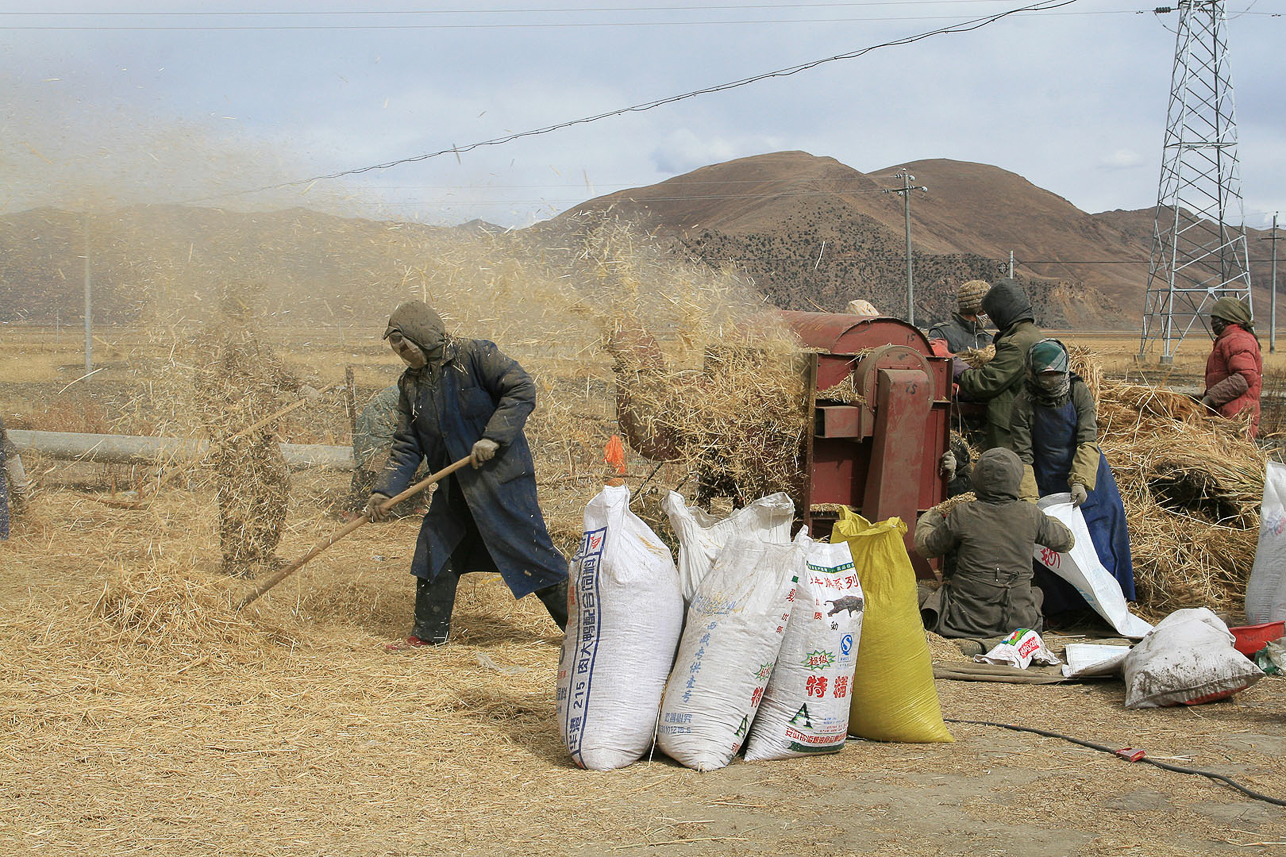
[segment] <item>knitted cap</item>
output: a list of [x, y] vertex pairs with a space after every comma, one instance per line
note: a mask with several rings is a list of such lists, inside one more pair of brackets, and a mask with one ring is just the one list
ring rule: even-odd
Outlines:
[[990, 288], [989, 284], [982, 280], [970, 280], [961, 285], [958, 291], [958, 312], [962, 315], [978, 315], [982, 310], [982, 299]]

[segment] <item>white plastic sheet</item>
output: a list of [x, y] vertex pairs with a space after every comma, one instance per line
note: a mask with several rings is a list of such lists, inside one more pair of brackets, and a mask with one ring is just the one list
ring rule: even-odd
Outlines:
[[1097, 555], [1083, 513], [1070, 502], [1070, 494], [1060, 493], [1041, 498], [1038, 505], [1045, 513], [1066, 525], [1075, 536], [1075, 544], [1071, 552], [1061, 553], [1037, 545], [1034, 549], [1034, 558], [1052, 572], [1071, 584], [1093, 609], [1124, 637], [1135, 639], [1141, 638], [1153, 629], [1150, 624], [1129, 612], [1128, 605], [1118, 582], [1102, 565]]
[[1245, 599], [1245, 611], [1248, 624], [1259, 624], [1286, 619], [1286, 465], [1270, 461], [1267, 465], [1261, 509], [1261, 520], [1258, 545]]
[[1062, 668], [1062, 672], [1065, 677], [1104, 676], [1121, 674], [1125, 658], [1132, 648], [1128, 646], [1093, 644], [1076, 644], [1070, 643], [1065, 646], [1064, 654], [1068, 661]]

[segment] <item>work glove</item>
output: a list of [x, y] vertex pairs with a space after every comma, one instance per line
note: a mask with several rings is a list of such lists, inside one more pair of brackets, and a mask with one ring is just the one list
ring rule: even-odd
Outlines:
[[390, 518], [390, 514], [384, 505], [390, 498], [386, 495], [379, 493], [371, 493], [366, 504], [364, 511], [370, 521], [378, 523], [386, 522]]
[[939, 471], [943, 478], [949, 482], [955, 477], [957, 466], [957, 460], [954, 454], [951, 450], [947, 450], [940, 458], [939, 465]]
[[475, 469], [480, 468], [483, 463], [492, 459], [499, 448], [499, 444], [495, 441], [487, 438], [482, 438], [474, 444], [472, 449], [473, 465]]
[[961, 376], [972, 367], [963, 360], [957, 357], [953, 357], [953, 381], [958, 382]]
[[1080, 483], [1075, 483], [1070, 486], [1071, 501], [1074, 507], [1079, 507], [1087, 500], [1088, 494], [1086, 487]]

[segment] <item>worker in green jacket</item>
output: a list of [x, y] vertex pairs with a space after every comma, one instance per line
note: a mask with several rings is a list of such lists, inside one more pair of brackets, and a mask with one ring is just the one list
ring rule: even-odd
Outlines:
[[996, 351], [992, 360], [977, 369], [970, 369], [961, 361], [956, 362], [956, 382], [959, 386], [962, 399], [987, 402], [987, 426], [984, 438], [985, 450], [1000, 447], [1011, 449], [1010, 427], [1012, 406], [1015, 398], [1026, 382], [1027, 353], [1034, 344], [1046, 337], [1035, 323], [1030, 300], [1017, 282], [1009, 278], [1003, 278], [993, 285], [982, 300], [982, 308], [999, 330], [993, 341]]

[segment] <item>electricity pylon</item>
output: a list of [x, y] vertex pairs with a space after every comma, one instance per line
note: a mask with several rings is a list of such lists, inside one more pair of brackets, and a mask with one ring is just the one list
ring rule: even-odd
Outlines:
[[[1162, 344], [1161, 363], [1172, 363], [1175, 350], [1194, 326], [1206, 330], [1207, 322], [1202, 313], [1211, 302], [1226, 295], [1251, 300], [1232, 84], [1227, 59], [1227, 31], [1223, 0], [1181, 0], [1175, 8], [1180, 13], [1142, 328], [1139, 359], [1146, 359], [1153, 344]], [[1165, 6], [1156, 12], [1175, 11]]]

